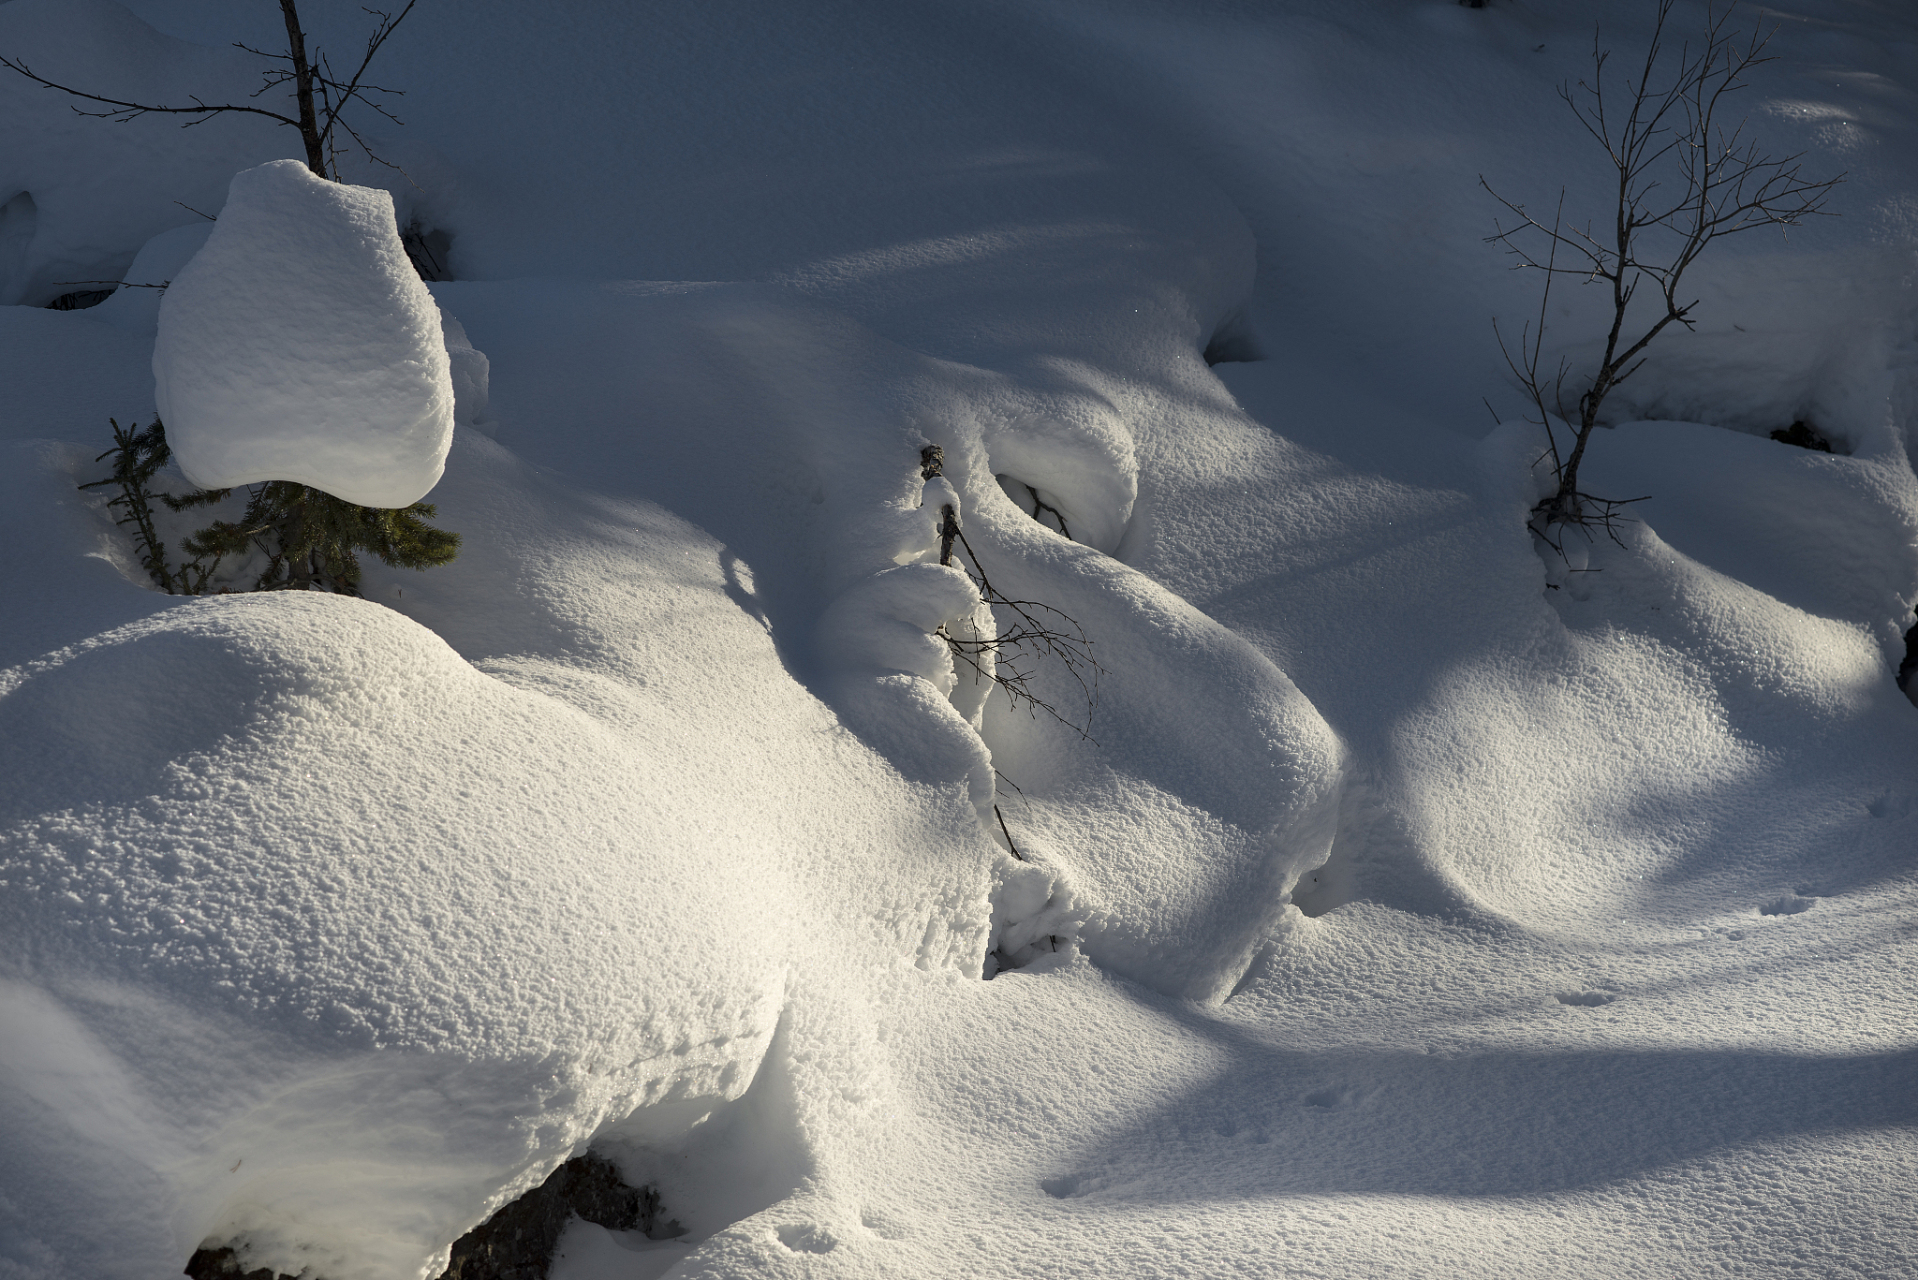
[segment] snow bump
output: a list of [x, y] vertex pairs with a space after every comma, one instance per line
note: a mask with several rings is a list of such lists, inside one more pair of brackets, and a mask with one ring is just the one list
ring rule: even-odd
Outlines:
[[383, 191], [324, 181], [295, 161], [277, 161], [238, 173], [208, 242], [172, 282], [161, 305], [153, 362], [158, 407], [180, 466], [194, 483], [213, 489], [277, 479], [304, 483], [361, 505], [396, 509], [420, 500], [441, 477], [453, 427], [454, 390], [437, 307], [400, 244], [391, 197]]

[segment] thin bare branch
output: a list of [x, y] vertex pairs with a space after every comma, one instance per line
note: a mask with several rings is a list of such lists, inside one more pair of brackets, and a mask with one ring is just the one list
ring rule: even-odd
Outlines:
[[[402, 91], [368, 83], [364, 77], [375, 55], [418, 2], [411, 0], [397, 14], [371, 9], [363, 10], [379, 21], [352, 76], [343, 83], [333, 77], [324, 54], [316, 49], [310, 59], [294, 0], [279, 0], [288, 40], [286, 53], [274, 53], [236, 41], [235, 47], [285, 67], [273, 66], [263, 72], [261, 87], [248, 96], [250, 101], [290, 85], [296, 116], [245, 103], [209, 103], [196, 95], [187, 95], [192, 105], [140, 103], [93, 93], [40, 76], [23, 60], [0, 56], [0, 65], [43, 86], [107, 108], [93, 112], [74, 105], [76, 114], [126, 123], [149, 114], [191, 116], [180, 126], [187, 129], [219, 115], [232, 113], [261, 116], [299, 131], [308, 166], [317, 176], [338, 178], [336, 156], [329, 175], [328, 161], [336, 128], [347, 135], [374, 162], [399, 170], [374, 152], [340, 115], [355, 100], [397, 125], [404, 122], [369, 94], [402, 96]], [[315, 108], [315, 90], [326, 100], [323, 112]]]
[[[987, 638], [957, 636], [943, 624], [935, 631], [945, 642], [954, 658], [970, 667], [976, 680], [990, 681], [1006, 694], [1010, 707], [1026, 706], [1030, 714], [1044, 713], [1088, 739], [1102, 668], [1091, 653], [1092, 642], [1076, 619], [1047, 604], [1008, 597], [993, 584], [959, 524], [952, 504], [942, 506], [937, 527], [940, 540], [940, 564], [960, 568], [974, 584], [982, 600], [995, 612], [994, 634]], [[1033, 688], [1031, 662], [1056, 658], [1076, 680], [1085, 699], [1086, 715], [1084, 724], [1074, 722]], [[943, 475], [943, 447], [929, 444], [921, 449], [920, 475], [925, 481]], [[955, 544], [971, 563], [954, 558]]]
[[[396, 17], [382, 11], [367, 9], [363, 11], [380, 18], [380, 23], [369, 40], [361, 62], [348, 83], [342, 87], [337, 86], [339, 97], [328, 118], [325, 131], [329, 133], [338, 119], [338, 115], [352, 99], [361, 94], [361, 81], [371, 61], [393, 31], [410, 13], [418, 0], [409, 1]], [[397, 92], [389, 89], [381, 92]]]
[[[1659, 0], [1651, 42], [1636, 69], [1618, 80], [1625, 94], [1622, 110], [1608, 91], [1610, 54], [1595, 28], [1590, 79], [1561, 83], [1557, 94], [1606, 156], [1613, 173], [1612, 227], [1603, 241], [1590, 228], [1563, 224], [1563, 190], [1556, 219], [1549, 227], [1480, 178], [1483, 188], [1519, 221], [1509, 228], [1496, 220], [1489, 240], [1513, 255], [1515, 269], [1539, 270], [1545, 277], [1538, 320], [1523, 329], [1516, 354], [1494, 323], [1502, 356], [1536, 410], [1558, 481], [1557, 493], [1538, 504], [1534, 526], [1555, 547], [1554, 526], [1601, 527], [1612, 534], [1625, 502], [1592, 497], [1579, 489], [1578, 470], [1606, 397], [1643, 367], [1648, 346], [1673, 324], [1692, 329], [1697, 298], [1681, 301], [1684, 276], [1714, 240], [1763, 226], [1787, 230], [1811, 217], [1830, 215], [1826, 201], [1845, 175], [1813, 180], [1801, 174], [1802, 153], [1772, 157], [1747, 135], [1747, 119], [1724, 120], [1754, 70], [1776, 59], [1767, 52], [1772, 33], [1759, 27], [1742, 36], [1732, 30], [1732, 5], [1708, 8], [1701, 46], [1685, 41], [1672, 56], [1667, 38], [1675, 0]], [[1549, 391], [1539, 367], [1551, 285], [1562, 274], [1609, 286], [1612, 308], [1602, 352], [1578, 396], [1575, 417], [1563, 411], [1564, 363]], [[1553, 417], [1572, 426], [1572, 448], [1560, 455]], [[1643, 313], [1641, 290], [1649, 282], [1661, 305], [1652, 317]], [[1560, 266], [1559, 250], [1571, 251], [1574, 265]]]
[[[112, 107], [111, 111], [91, 112], [74, 107], [76, 113], [86, 117], [108, 119], [123, 123], [146, 114], [190, 114], [205, 117], [210, 115], [233, 112], [265, 116], [285, 125], [299, 126], [299, 122], [292, 118], [266, 109], [232, 104], [208, 105], [197, 97], [189, 94], [194, 106], [178, 106], [143, 104], [114, 99], [86, 92], [45, 78], [32, 71], [26, 62], [0, 56], [0, 65], [42, 85], [78, 98]], [[195, 119], [182, 127], [201, 122]]]

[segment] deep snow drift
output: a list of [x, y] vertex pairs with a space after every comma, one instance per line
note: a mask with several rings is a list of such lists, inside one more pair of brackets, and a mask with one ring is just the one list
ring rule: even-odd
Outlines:
[[[288, 156], [295, 140], [256, 119], [92, 121], [15, 75], [0, 88], [0, 525], [9, 534], [0, 666], [0, 1277], [170, 1277], [202, 1243], [237, 1245], [249, 1265], [337, 1280], [438, 1275], [452, 1240], [588, 1145], [657, 1187], [684, 1237], [649, 1242], [574, 1223], [560, 1277], [1899, 1274], [1918, 1268], [1918, 712], [1894, 683], [1918, 590], [1917, 22], [1888, 7], [1809, 0], [1768, 8], [1779, 55], [1748, 100], [1766, 146], [1847, 176], [1835, 221], [1717, 248], [1697, 269], [1700, 328], [1663, 339], [1592, 446], [1588, 489], [1646, 499], [1619, 535], [1552, 557], [1525, 532], [1542, 445], [1500, 363], [1488, 321], [1534, 316], [1538, 296], [1484, 241], [1495, 206], [1476, 183], [1603, 217], [1602, 172], [1552, 86], [1589, 69], [1592, 19], [1619, 50], [1643, 49], [1650, 6], [1611, 0], [1566, 19], [1532, 3], [783, 5], [419, 8], [379, 56], [407, 124], [374, 131], [390, 169], [343, 157], [344, 174], [446, 248], [447, 282], [383, 273], [404, 306], [331, 296], [299, 333], [230, 259], [214, 306], [190, 286], [219, 265], [233, 175]], [[458, 422], [431, 500], [464, 549], [430, 574], [369, 569], [364, 600], [282, 593], [178, 600], [152, 591], [97, 489], [108, 418], [149, 420], [170, 331], [185, 375], [288, 362], [212, 415], [243, 439], [256, 401], [340, 392], [417, 407]], [[56, 78], [156, 100], [250, 94], [279, 15], [241, 0], [0, 3], [0, 51]], [[996, 590], [1063, 611], [1094, 642], [1097, 705], [1055, 660], [1032, 671], [1064, 722], [1009, 704], [934, 637], [1008, 626], [940, 556], [935, 513], [949, 503]], [[1588, 358], [1604, 316], [1570, 288], [1549, 315], [1548, 357]], [[62, 313], [44, 304], [93, 279], [181, 283]], [[314, 42], [355, 49], [365, 14], [308, 0]], [[332, 290], [327, 242], [307, 235], [276, 250]], [[419, 481], [432, 467], [351, 451], [341, 465]], [[1798, 419], [1837, 443], [1826, 455], [1766, 438]]]

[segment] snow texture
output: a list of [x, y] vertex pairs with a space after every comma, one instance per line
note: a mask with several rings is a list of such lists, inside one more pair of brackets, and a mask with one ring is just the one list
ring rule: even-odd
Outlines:
[[[260, 119], [93, 121], [21, 78], [0, 80], [0, 659], [0, 1280], [160, 1280], [205, 1243], [309, 1280], [431, 1280], [457, 1236], [588, 1146], [660, 1189], [676, 1242], [570, 1227], [560, 1280], [1018, 1277], [1900, 1275], [1918, 1274], [1918, 712], [1895, 681], [1918, 596], [1918, 23], [1897, 7], [1777, 0], [1772, 62], [1746, 97], [1754, 137], [1818, 175], [1847, 171], [1832, 220], [1714, 246], [1694, 270], [1697, 331], [1661, 335], [1590, 446], [1586, 487], [1638, 501], [1617, 537], [1542, 549], [1524, 522], [1550, 476], [1489, 329], [1538, 317], [1538, 294], [1485, 242], [1496, 207], [1477, 184], [1605, 223], [1604, 162], [1553, 93], [1589, 70], [1594, 22], [1619, 65], [1645, 48], [1651, 5], [1109, 1], [544, 7], [478, 0], [408, 17], [374, 64], [406, 106], [371, 139], [406, 175], [343, 155], [344, 188], [282, 160], [295, 139]], [[212, 420], [304, 457], [329, 387], [354, 432], [434, 408], [446, 470], [432, 497], [462, 554], [429, 574], [369, 566], [363, 601], [294, 593], [178, 599], [154, 592], [99, 489], [107, 417], [144, 422], [155, 407], [155, 291], [126, 288], [90, 311], [44, 310], [77, 279], [156, 283], [159, 350], [253, 373]], [[0, 50], [58, 79], [156, 101], [251, 94], [280, 15], [249, 0], [16, 0], [0, 5]], [[943, 640], [1010, 630], [940, 553], [934, 517], [949, 502], [965, 523], [964, 566], [1083, 625], [1103, 670], [1093, 704], [1055, 661], [1032, 665], [1034, 687], [1075, 723], [1034, 716], [953, 661]], [[1599, 290], [1562, 288], [1547, 318], [1544, 363], [1588, 361], [1608, 319]], [[452, 279], [420, 285], [392, 237], [413, 221], [444, 236]], [[367, 16], [348, 0], [307, 0], [312, 44], [357, 49]], [[261, 256], [270, 248], [316, 300], [296, 327]], [[1767, 438], [1799, 419], [1835, 443], [1826, 455]]]
[[[161, 303], [153, 358], [156, 403], [181, 468], [193, 483], [212, 490], [271, 480], [298, 481], [365, 507], [402, 508], [422, 498], [440, 479], [454, 424], [455, 394], [438, 310], [401, 246], [388, 193], [320, 179], [298, 161], [275, 161], [234, 175], [225, 206], [206, 242], [171, 282]], [[462, 380], [474, 396], [477, 375], [471, 359], [462, 359]]]
[[485, 354], [475, 349], [457, 318], [441, 313], [441, 319], [444, 345], [448, 356], [449, 370], [454, 399], [454, 421], [457, 426], [473, 426], [486, 418], [489, 401], [490, 363]]
[[95, 318], [150, 338], [157, 333], [161, 302], [171, 282], [204, 246], [214, 226], [213, 222], [204, 221], [163, 232], [150, 240], [142, 247], [127, 270], [121, 287], [99, 305]]

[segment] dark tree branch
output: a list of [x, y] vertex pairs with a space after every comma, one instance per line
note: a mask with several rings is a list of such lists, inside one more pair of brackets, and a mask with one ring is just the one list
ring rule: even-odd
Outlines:
[[1034, 504], [1033, 517], [1042, 522], [1041, 513], [1050, 512], [1058, 525], [1058, 531], [1069, 540], [1073, 540], [1062, 512], [1056, 507], [1043, 501], [1035, 487], [1029, 484], [1026, 486]]
[[[350, 81], [344, 87], [333, 81], [330, 86], [339, 93], [339, 100], [328, 122], [328, 129], [336, 121], [338, 112], [353, 98], [362, 94], [361, 82], [367, 68], [378, 51], [392, 32], [410, 13], [417, 0], [409, 1], [396, 17], [384, 11], [368, 9], [362, 10], [382, 20], [369, 40], [361, 62]], [[397, 94], [401, 91], [381, 89], [377, 92]], [[283, 4], [290, 10], [293, 0], [282, 0]], [[361, 101], [379, 108], [361, 95]], [[374, 91], [374, 86], [365, 86], [366, 91]]]
[[[146, 114], [194, 114], [204, 118], [211, 115], [232, 112], [261, 115], [285, 125], [300, 127], [299, 120], [274, 111], [232, 104], [209, 106], [193, 95], [188, 96], [196, 105], [190, 107], [142, 104], [123, 101], [85, 92], [47, 79], [33, 72], [25, 62], [0, 56], [0, 67], [6, 67], [47, 88], [57, 90], [82, 99], [110, 106], [115, 110], [100, 112], [87, 112], [76, 106], [72, 109], [82, 116], [108, 119], [123, 123]], [[187, 127], [200, 121], [189, 121]]]
[[[1091, 653], [1091, 642], [1078, 622], [1062, 611], [1042, 603], [1011, 598], [994, 587], [960, 526], [951, 504], [942, 506], [939, 520], [940, 564], [959, 567], [973, 581], [983, 601], [995, 610], [995, 634], [989, 639], [957, 637], [943, 624], [937, 631], [955, 658], [971, 668], [975, 679], [991, 681], [1006, 694], [1010, 706], [1024, 705], [1035, 717], [1041, 711], [1088, 739], [1102, 669]], [[1086, 723], [1076, 723], [1031, 687], [1032, 662], [1049, 658], [1058, 659], [1078, 683], [1086, 703]], [[921, 478], [928, 480], [943, 474], [943, 449], [930, 444], [921, 450]], [[1011, 616], [1010, 626], [1000, 626], [996, 616], [1001, 609]], [[954, 559], [954, 543], [963, 550], [970, 565]]]
[[[364, 83], [364, 76], [375, 55], [418, 1], [411, 0], [396, 14], [370, 9], [364, 11], [380, 20], [351, 79], [343, 83], [332, 76], [325, 55], [316, 50], [310, 59], [294, 0], [279, 0], [289, 45], [286, 54], [275, 54], [236, 42], [236, 48], [288, 66], [264, 71], [262, 87], [250, 95], [251, 99], [292, 84], [295, 115], [237, 103], [208, 104], [196, 95], [188, 95], [192, 106], [138, 103], [92, 93], [39, 76], [24, 61], [0, 56], [0, 65], [48, 88], [110, 108], [101, 112], [72, 107], [80, 115], [125, 123], [148, 114], [176, 114], [194, 116], [181, 127], [192, 127], [220, 114], [235, 113], [261, 116], [298, 130], [309, 169], [320, 177], [338, 180], [337, 160], [328, 171], [335, 128], [347, 134], [371, 161], [398, 169], [375, 154], [360, 135], [341, 116], [348, 104], [357, 100], [395, 124], [402, 124], [394, 114], [366, 95], [373, 93], [401, 96], [401, 91]], [[316, 88], [323, 103], [315, 105]]]
[[[1732, 6], [1708, 9], [1702, 48], [1681, 44], [1664, 87], [1658, 88], [1673, 0], [1659, 0], [1653, 36], [1641, 65], [1622, 79], [1627, 101], [1622, 118], [1607, 91], [1609, 54], [1594, 31], [1591, 79], [1561, 84], [1558, 93], [1588, 135], [1602, 147], [1614, 172], [1612, 226], [1605, 237], [1563, 222], [1563, 190], [1553, 224], [1546, 225], [1481, 179], [1481, 186], [1517, 219], [1509, 229], [1495, 219], [1493, 242], [1515, 257], [1515, 269], [1538, 270], [1545, 276], [1536, 328], [1525, 326], [1515, 355], [1493, 323], [1502, 354], [1546, 430], [1558, 489], [1535, 509], [1534, 525], [1553, 546], [1555, 525], [1601, 526], [1612, 535], [1624, 501], [1594, 498], [1578, 489], [1578, 470], [1606, 397], [1642, 368], [1647, 347], [1674, 323], [1692, 330], [1698, 299], [1682, 300], [1683, 277], [1714, 240], [1760, 227], [1790, 228], [1813, 216], [1830, 215], [1825, 203], [1845, 175], [1815, 181], [1801, 174], [1802, 153], [1774, 158], [1746, 136], [1746, 120], [1724, 124], [1733, 96], [1749, 87], [1749, 75], [1775, 58], [1766, 54], [1771, 34], [1756, 28], [1743, 38], [1730, 30]], [[1540, 363], [1551, 287], [1558, 275], [1607, 286], [1612, 310], [1602, 354], [1570, 412], [1562, 399], [1569, 367], [1563, 361], [1552, 378], [1541, 376]], [[1632, 308], [1646, 284], [1660, 302], [1650, 318]], [[1572, 431], [1570, 452], [1560, 452], [1554, 417]]]

